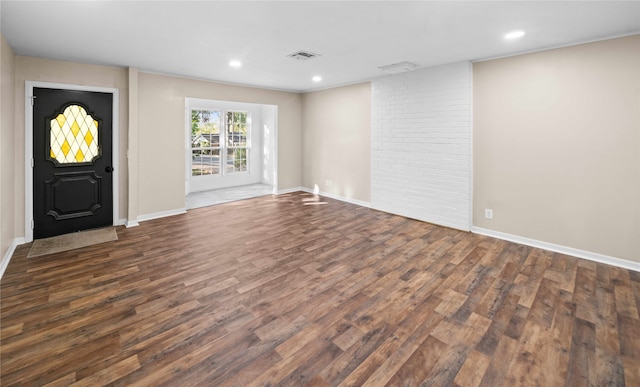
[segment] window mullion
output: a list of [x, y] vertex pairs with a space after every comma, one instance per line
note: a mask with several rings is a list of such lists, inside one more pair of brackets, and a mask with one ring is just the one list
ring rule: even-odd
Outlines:
[[225, 177], [226, 173], [226, 144], [227, 120], [226, 115], [227, 117], [227, 111], [221, 108], [221, 112], [222, 122], [220, 132], [220, 145], [219, 143], [220, 151], [220, 174]]

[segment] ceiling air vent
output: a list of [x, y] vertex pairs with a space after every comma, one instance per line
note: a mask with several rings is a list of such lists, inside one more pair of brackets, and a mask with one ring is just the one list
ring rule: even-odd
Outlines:
[[286, 56], [297, 60], [309, 60], [314, 58], [320, 56], [319, 54], [312, 53], [308, 51], [298, 51], [288, 55]]
[[395, 74], [415, 70], [418, 66], [415, 64], [410, 62], [404, 61], [406, 62], [402, 62], [378, 67], [381, 71], [386, 72], [391, 74]]

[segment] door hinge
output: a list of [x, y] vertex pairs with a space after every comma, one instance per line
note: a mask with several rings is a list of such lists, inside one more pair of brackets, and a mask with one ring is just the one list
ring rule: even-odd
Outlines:
[[34, 168], [35, 164], [33, 157], [31, 160], [31, 168]]
[[36, 97], [35, 95], [28, 98], [32, 99], [31, 100], [31, 106], [34, 106]]
[[34, 230], [35, 228], [35, 222], [32, 218], [31, 223], [31, 229]]

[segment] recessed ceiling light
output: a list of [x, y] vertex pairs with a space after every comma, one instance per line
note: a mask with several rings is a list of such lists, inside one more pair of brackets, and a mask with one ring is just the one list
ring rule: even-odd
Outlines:
[[320, 82], [322, 79], [322, 77], [317, 75], [315, 76], [313, 76], [312, 81], [316, 82]]
[[239, 61], [237, 60], [233, 60], [229, 62], [229, 66], [233, 67], [238, 68], [242, 66], [242, 63]]
[[511, 40], [519, 38], [525, 35], [525, 32], [522, 30], [517, 30], [509, 33], [504, 36], [505, 39]]

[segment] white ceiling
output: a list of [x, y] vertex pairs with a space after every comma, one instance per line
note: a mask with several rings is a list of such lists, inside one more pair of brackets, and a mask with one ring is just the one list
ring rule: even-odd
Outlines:
[[[227, 1], [13, 1], [1, 0], [1, 32], [17, 54], [96, 64], [136, 67], [141, 70], [231, 83], [294, 91], [307, 91], [363, 81], [384, 75], [377, 67], [404, 61], [414, 62], [420, 68], [461, 61], [501, 56], [640, 32], [640, 1], [442, 1], [349, 1]], [[299, 61], [285, 56], [299, 50], [307, 50], [322, 56], [309, 61]], [[502, 35], [516, 29], [524, 29], [527, 35], [516, 41], [506, 41]], [[234, 59], [242, 61], [242, 68], [232, 68], [227, 64]], [[312, 75], [322, 75], [322, 83], [313, 83]]]

